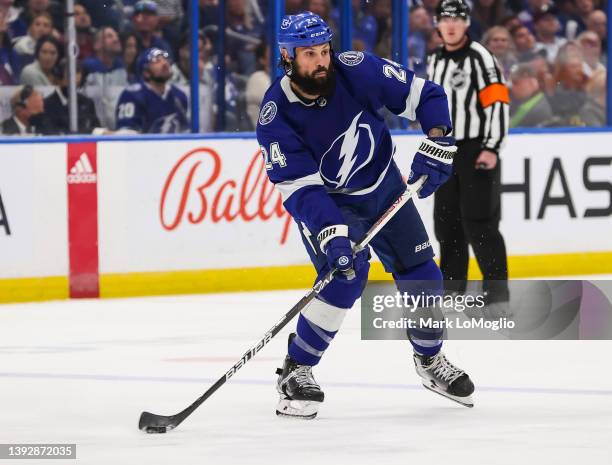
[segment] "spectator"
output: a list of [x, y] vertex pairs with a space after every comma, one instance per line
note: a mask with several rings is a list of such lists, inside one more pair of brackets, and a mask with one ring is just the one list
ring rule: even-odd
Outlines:
[[588, 30], [595, 32], [599, 37], [601, 39], [602, 49], [605, 52], [607, 49], [607, 17], [604, 12], [599, 10], [594, 10], [588, 17], [586, 21], [586, 25]]
[[128, 84], [127, 72], [121, 59], [122, 49], [117, 33], [111, 26], [104, 26], [97, 31], [94, 37], [94, 56], [83, 62], [84, 77], [87, 95], [96, 102], [97, 113], [103, 126], [109, 128], [114, 128], [117, 91]]
[[8, 33], [8, 24], [7, 20], [8, 10], [4, 9], [0, 9], [0, 85], [12, 85], [16, 84], [19, 71], [19, 63], [18, 58], [13, 49]]
[[429, 55], [444, 44], [440, 36], [436, 30], [431, 30], [426, 35], [427, 55]]
[[25, 85], [38, 86], [50, 86], [54, 84], [52, 80], [54, 69], [61, 57], [62, 53], [62, 46], [57, 40], [50, 36], [44, 36], [37, 41], [35, 51], [35, 61], [23, 68], [20, 78], [20, 82]]
[[271, 82], [270, 77], [270, 69], [269, 64], [270, 60], [269, 53], [269, 48], [264, 41], [256, 48], [255, 52], [257, 60], [257, 71], [250, 76], [247, 82], [246, 89], [246, 97], [247, 111], [253, 130], [256, 127], [259, 115], [260, 107], [263, 97]]
[[6, 11], [6, 19], [8, 26], [8, 34], [11, 39], [15, 37], [13, 34], [13, 24], [19, 17], [22, 11], [22, 8], [14, 6], [15, 0], [0, 0], [0, 9]]
[[482, 42], [491, 52], [497, 59], [503, 72], [505, 80], [509, 80], [510, 70], [518, 61], [515, 54], [513, 41], [508, 30], [501, 26], [493, 26], [483, 36]]
[[557, 35], [561, 28], [560, 23], [556, 16], [557, 9], [550, 7], [536, 12], [533, 17], [533, 23], [536, 34], [537, 43], [536, 48], [546, 50], [546, 57], [549, 63], [553, 63], [559, 50], [567, 41], [565, 38], [558, 37]]
[[606, 69], [598, 69], [591, 77], [586, 85], [587, 99], [585, 105], [581, 108], [579, 116], [584, 125], [589, 126], [604, 126], [606, 123]]
[[421, 4], [425, 7], [431, 18], [435, 17], [435, 15], [436, 9], [441, 0], [421, 0]]
[[564, 35], [569, 39], [573, 40], [587, 28], [586, 24], [589, 16], [594, 10], [595, 8], [593, 0], [572, 0], [574, 14], [569, 17], [565, 24], [564, 31]]
[[514, 67], [510, 76], [512, 100], [510, 110], [510, 127], [536, 127], [541, 126], [550, 121], [553, 115], [549, 102], [539, 85], [536, 72], [530, 64], [524, 63]]
[[601, 70], [605, 71], [605, 66], [600, 62], [601, 52], [601, 41], [599, 37], [595, 32], [586, 30], [578, 36], [577, 41], [584, 57], [583, 69], [587, 77], [591, 77], [596, 71]]
[[[330, 0], [305, 0], [304, 5], [301, 10], [302, 11], [306, 10], [316, 14], [320, 16], [326, 23], [333, 23], [331, 16], [331, 7]], [[335, 26], [337, 24], [332, 24]]]
[[526, 61], [534, 70], [537, 76], [540, 88], [549, 96], [554, 94], [556, 83], [551, 71], [551, 67], [545, 58], [540, 54], [534, 54], [530, 59]]
[[[373, 52], [376, 45], [378, 30], [378, 26], [375, 18], [371, 15], [364, 12], [361, 0], [352, 0], [353, 27], [352, 31], [353, 37], [361, 40], [365, 45], [366, 51]], [[341, 23], [341, 16], [339, 8], [335, 8], [331, 14], [331, 18], [336, 27], [338, 31]]]
[[91, 17], [84, 6], [77, 4], [74, 7], [75, 18], [76, 38], [79, 51], [78, 60], [82, 61], [94, 55], [94, 45], [93, 47], [95, 30], [92, 26], [92, 22]]
[[33, 19], [27, 31], [27, 35], [21, 36], [14, 40], [14, 50], [19, 55], [22, 65], [23, 65], [33, 62], [36, 44], [39, 39], [44, 36], [50, 36], [52, 32], [52, 19], [49, 13], [43, 12], [36, 15]]
[[[68, 102], [68, 68], [66, 60], [64, 58], [55, 69], [54, 76], [54, 81], [55, 87], [54, 92], [44, 99], [44, 108], [48, 120], [52, 122], [52, 128], [50, 132], [54, 134], [70, 134], [70, 126]], [[80, 93], [77, 94], [78, 134], [91, 134], [94, 130], [100, 126], [93, 101]], [[76, 85], [78, 89], [81, 86], [82, 78], [82, 66], [77, 64], [76, 75]]]
[[121, 41], [123, 52], [123, 63], [127, 73], [127, 79], [129, 83], [135, 83], [138, 79], [136, 72], [136, 63], [138, 55], [138, 51], [142, 48], [138, 35], [132, 32], [123, 35]]
[[561, 48], [554, 65], [554, 77], [557, 84], [554, 94], [550, 98], [550, 103], [555, 115], [555, 126], [577, 125], [577, 116], [586, 101], [586, 89], [587, 78], [583, 70], [583, 57], [577, 45], [573, 42], [569, 42]]
[[42, 95], [31, 86], [28, 85], [18, 88], [11, 98], [10, 103], [14, 115], [1, 123], [1, 129], [3, 134], [8, 135], [32, 135], [43, 134], [48, 132], [47, 120], [44, 116], [44, 104]]
[[256, 65], [254, 52], [255, 48], [260, 42], [259, 37], [261, 33], [255, 28], [251, 19], [247, 13], [246, 4], [246, 0], [228, 0], [226, 18], [228, 31], [227, 33], [226, 50], [231, 59], [236, 65], [236, 72], [243, 75], [250, 75], [255, 71]]
[[[392, 24], [391, 19], [392, 15], [391, 0], [378, 0], [372, 3], [371, 9], [371, 13], [377, 21], [377, 28], [378, 32], [377, 37], [377, 44], [375, 48], [375, 53], [382, 57], [390, 57], [391, 51], [391, 42]], [[428, 10], [430, 17], [433, 17], [431, 11]]]
[[162, 38], [157, 35], [160, 21], [157, 4], [151, 0], [139, 0], [134, 7], [134, 13], [132, 20], [134, 29], [139, 35], [143, 49], [139, 50], [140, 54], [144, 49], [155, 48], [164, 50], [172, 57], [172, 51], [170, 45]]
[[471, 16], [471, 22], [469, 30], [471, 38], [479, 42], [483, 35], [488, 29], [501, 23], [501, 22], [507, 14], [503, 0], [473, 0], [473, 8]]
[[153, 48], [146, 51], [139, 56], [138, 60], [139, 64], [138, 69], [142, 71], [142, 82], [130, 86], [123, 91], [119, 98], [116, 112], [118, 133], [176, 133], [185, 132], [188, 128], [187, 112], [188, 104], [187, 96], [177, 87], [168, 83], [172, 75], [170, 58], [168, 53], [160, 49]]
[[508, 15], [501, 20], [499, 24], [509, 31], [511, 31], [516, 27], [517, 27], [523, 24], [522, 23], [518, 17], [517, 15]]
[[413, 70], [419, 77], [426, 78], [427, 70], [427, 51], [426, 34], [433, 29], [432, 21], [426, 9], [422, 6], [416, 6], [411, 8], [409, 16], [408, 60], [409, 64], [409, 68]]
[[164, 37], [172, 46], [177, 47], [179, 42], [181, 33], [180, 28], [184, 14], [182, 2], [181, 0], [155, 0], [158, 6], [158, 13], [160, 22], [160, 26], [163, 32]]
[[534, 32], [533, 23], [533, 18], [535, 13], [549, 8], [552, 4], [551, 0], [526, 0], [526, 8], [521, 11], [518, 15], [518, 17], [523, 25], [527, 26], [529, 30], [533, 33]]
[[510, 31], [516, 50], [519, 62], [530, 60], [536, 52], [536, 42], [535, 38], [529, 29], [525, 25], [521, 25], [514, 28]]
[[11, 36], [15, 38], [26, 35], [32, 22], [36, 16], [42, 13], [48, 13], [51, 18], [52, 28], [56, 29], [49, 33], [56, 38], [60, 37], [58, 30], [61, 30], [63, 26], [63, 6], [58, 3], [47, 0], [27, 0], [27, 4], [18, 17], [10, 25]]
[[[178, 51], [178, 61], [172, 65], [173, 74], [170, 82], [179, 86], [188, 86], [191, 80], [191, 36], [187, 34], [181, 39]], [[200, 75], [200, 80], [202, 80], [203, 74], [204, 62], [202, 58], [203, 53], [204, 41], [203, 34], [200, 33], [198, 46], [199, 48], [199, 58], [198, 62]]]
[[116, 31], [122, 31], [124, 18], [122, 4], [121, 0], [79, 0], [79, 2], [89, 13], [92, 19], [92, 23], [94, 28], [111, 27]]
[[303, 11], [304, 9], [303, 2], [304, 4], [303, 0], [286, 0], [285, 3], [285, 14], [290, 15], [294, 15], [299, 13]]
[[122, 51], [122, 47], [117, 32], [111, 27], [103, 27], [96, 32], [94, 39], [94, 56], [84, 61], [83, 63], [87, 86], [97, 86], [101, 88], [106, 88], [112, 86], [123, 86], [127, 85], [127, 73], [121, 59]]

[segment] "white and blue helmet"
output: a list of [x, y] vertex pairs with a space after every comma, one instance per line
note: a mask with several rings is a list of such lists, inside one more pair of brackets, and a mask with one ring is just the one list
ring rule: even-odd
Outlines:
[[319, 16], [309, 11], [295, 15], [285, 15], [282, 21], [278, 37], [278, 44], [281, 51], [284, 47], [291, 58], [295, 58], [295, 48], [302, 47], [325, 44], [331, 41], [333, 34], [331, 30], [324, 20]]

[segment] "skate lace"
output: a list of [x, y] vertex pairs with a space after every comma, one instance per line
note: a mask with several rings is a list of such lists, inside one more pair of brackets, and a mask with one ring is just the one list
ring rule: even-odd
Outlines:
[[311, 371], [312, 367], [307, 365], [301, 365], [295, 370], [294, 375], [296, 380], [300, 386], [306, 387], [321, 388], [315, 381]]
[[455, 366], [446, 358], [444, 354], [440, 353], [434, 358], [434, 360], [428, 368], [430, 370], [437, 376], [450, 384], [453, 381], [460, 377], [464, 372], [460, 369]]

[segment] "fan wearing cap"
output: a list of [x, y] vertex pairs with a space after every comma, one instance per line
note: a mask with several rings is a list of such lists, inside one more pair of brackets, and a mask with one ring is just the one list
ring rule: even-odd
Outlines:
[[116, 109], [117, 131], [123, 133], [176, 133], [185, 132], [188, 127], [188, 121], [187, 114], [188, 102], [186, 94], [177, 87], [167, 82], [172, 78], [171, 62], [168, 53], [161, 49], [153, 48], [145, 51], [139, 56], [137, 66], [141, 81], [126, 88], [120, 95]]
[[465, 291], [469, 257], [469, 245], [473, 249], [484, 278], [483, 285], [489, 308], [505, 308], [509, 295], [507, 285], [507, 260], [504, 240], [499, 230], [501, 210], [501, 180], [499, 155], [507, 136], [509, 114], [509, 92], [496, 59], [483, 45], [471, 40], [467, 32], [470, 24], [470, 10], [465, 0], [442, 0], [436, 11], [436, 27], [444, 44], [428, 58], [428, 78], [443, 86], [448, 95], [454, 136], [457, 140], [458, 152], [450, 179], [436, 192], [434, 202], [434, 225], [441, 252], [440, 264], [445, 280], [453, 282], [453, 290], [461, 293]]
[[160, 18], [158, 12], [158, 5], [153, 0], [140, 0], [135, 4], [132, 19], [133, 28], [139, 36], [143, 49], [156, 48], [166, 51], [172, 59], [172, 49], [168, 42], [157, 34], [160, 24]]
[[548, 5], [534, 13], [533, 20], [535, 36], [537, 40], [536, 47], [537, 50], [545, 50], [547, 62], [553, 64], [560, 49], [568, 40], [557, 35], [561, 29], [561, 25], [557, 17], [557, 9], [553, 6]]

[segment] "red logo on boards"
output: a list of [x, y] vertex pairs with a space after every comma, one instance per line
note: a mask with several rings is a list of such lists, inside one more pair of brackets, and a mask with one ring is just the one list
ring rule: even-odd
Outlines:
[[280, 240], [281, 244], [285, 244], [291, 222], [291, 218], [282, 205], [282, 198], [266, 176], [261, 152], [257, 151], [250, 160], [242, 179], [229, 179], [223, 182], [219, 181], [223, 166], [223, 162], [219, 154], [212, 148], [198, 148], [187, 153], [178, 160], [170, 172], [164, 184], [160, 205], [160, 221], [164, 229], [171, 231], [176, 229], [185, 221], [192, 224], [198, 224], [208, 220], [214, 223], [225, 221], [229, 223], [239, 220], [246, 222], [258, 220], [266, 222], [275, 219], [285, 218]]

